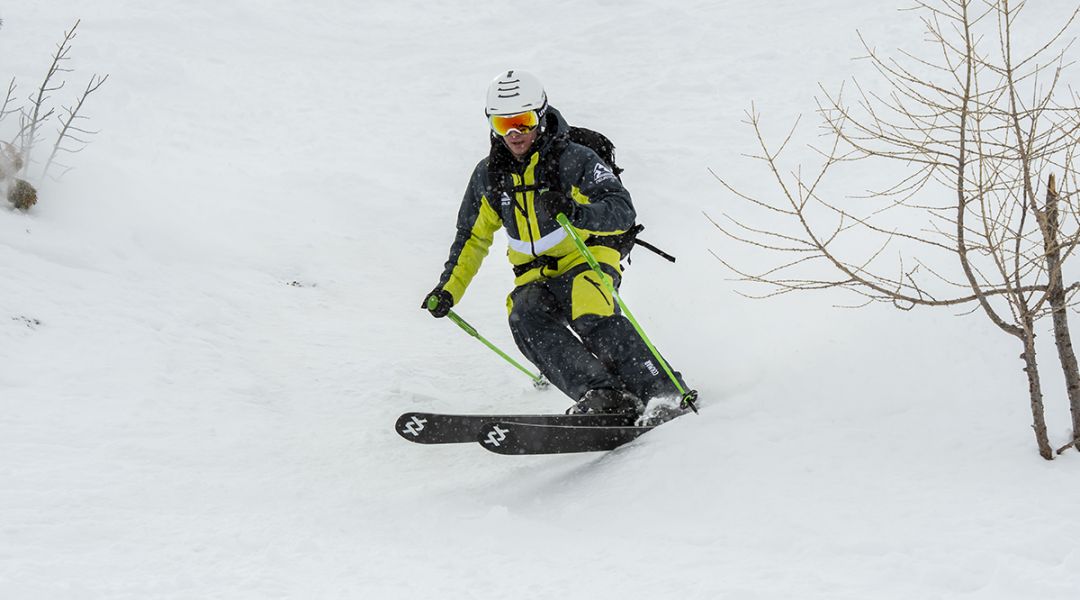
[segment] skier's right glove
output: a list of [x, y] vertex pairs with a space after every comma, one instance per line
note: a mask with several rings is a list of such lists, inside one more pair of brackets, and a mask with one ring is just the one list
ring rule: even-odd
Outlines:
[[422, 304], [421, 308], [428, 310], [434, 317], [439, 318], [445, 317], [449, 312], [454, 303], [453, 296], [448, 292], [440, 287], [436, 287], [430, 293], [426, 295]]
[[548, 190], [540, 195], [537, 199], [537, 203], [542, 206], [549, 216], [554, 219], [556, 215], [563, 213], [572, 224], [577, 217], [580, 205], [576, 201], [560, 192], [552, 190]]

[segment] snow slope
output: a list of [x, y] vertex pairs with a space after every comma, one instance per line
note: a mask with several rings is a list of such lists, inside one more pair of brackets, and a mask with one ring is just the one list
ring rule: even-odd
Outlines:
[[[0, 79], [16, 76], [23, 96], [34, 88], [61, 33], [81, 16], [64, 103], [97, 71], [111, 78], [86, 107], [100, 133], [63, 180], [40, 183], [42, 202], [28, 214], [0, 209], [0, 593], [4, 599], [173, 598], [591, 598], [1065, 599], [1080, 593], [1079, 458], [1072, 452], [1049, 464], [1035, 454], [1018, 347], [976, 316], [833, 307], [851, 299], [822, 295], [754, 301], [740, 297], [714, 256], [746, 252], [721, 237], [704, 216], [739, 209], [708, 168], [750, 189], [767, 190], [743, 116], [752, 101], [777, 133], [812, 108], [818, 82], [834, 87], [856, 70], [857, 30], [887, 49], [921, 40], [918, 22], [889, 3], [850, 0], [506, 3], [390, 1], [297, 3], [238, 0], [175, 3], [59, 0], [0, 9]], [[648, 332], [704, 398], [705, 408], [609, 455], [508, 458], [469, 448], [407, 445], [391, 429], [401, 411], [558, 411], [568, 404], [556, 391], [541, 392], [463, 333], [416, 308], [442, 268], [467, 174], [487, 149], [481, 102], [489, 78], [508, 66], [533, 70], [565, 116], [611, 135], [648, 239], [679, 257], [674, 267], [639, 250], [622, 292]], [[488, 338], [511, 350], [503, 303], [513, 278], [496, 248], [458, 310]], [[1057, 381], [1048, 381], [1048, 416], [1055, 441], [1067, 439], [1068, 410]], [[1040, 26], [1062, 15], [1041, 5], [1028, 18]], [[873, 179], [871, 173], [852, 173], [852, 187]]]

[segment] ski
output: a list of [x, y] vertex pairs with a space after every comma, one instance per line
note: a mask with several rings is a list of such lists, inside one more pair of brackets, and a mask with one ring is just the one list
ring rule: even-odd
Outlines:
[[475, 439], [481, 446], [494, 453], [509, 455], [551, 454], [608, 451], [630, 442], [656, 427], [654, 426], [614, 425], [615, 426], [542, 424], [506, 421], [485, 422]]
[[410, 412], [400, 415], [394, 427], [400, 436], [411, 442], [425, 444], [470, 443], [475, 442], [484, 424], [493, 422], [510, 423], [525, 423], [543, 425], [581, 426], [623, 426], [632, 425], [635, 418], [629, 415], [601, 414], [568, 415], [562, 414], [540, 414], [464, 415], [442, 414], [419, 412]]

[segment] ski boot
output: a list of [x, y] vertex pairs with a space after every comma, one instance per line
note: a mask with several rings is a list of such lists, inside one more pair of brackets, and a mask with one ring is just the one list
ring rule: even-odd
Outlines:
[[596, 388], [588, 391], [572, 406], [567, 410], [567, 414], [594, 414], [598, 413], [611, 414], [629, 413], [640, 416], [644, 409], [643, 403], [634, 395], [626, 391], [609, 388]]
[[696, 402], [698, 393], [694, 390], [690, 390], [682, 399], [678, 396], [661, 396], [652, 398], [648, 401], [644, 410], [638, 420], [636, 425], [655, 426], [666, 422], [690, 412], [697, 412]]

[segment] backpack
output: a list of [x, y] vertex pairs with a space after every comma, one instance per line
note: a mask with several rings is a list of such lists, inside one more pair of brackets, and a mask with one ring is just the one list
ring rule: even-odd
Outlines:
[[612, 170], [617, 178], [621, 179], [620, 175], [624, 170], [618, 167], [615, 162], [614, 155], [615, 148], [613, 142], [603, 134], [596, 131], [581, 127], [571, 126], [569, 129], [569, 141], [585, 146], [593, 150]]
[[[569, 141], [588, 147], [595, 152], [604, 163], [611, 168], [615, 176], [621, 181], [620, 175], [624, 170], [616, 165], [614, 155], [615, 147], [612, 141], [602, 133], [582, 127], [570, 126], [568, 137]], [[620, 234], [597, 239], [597, 243], [602, 239], [603, 245], [612, 247], [619, 251], [621, 257], [629, 263], [629, 254], [635, 244], [643, 246], [671, 262], [675, 262], [675, 257], [636, 237], [645, 227], [640, 224], [635, 224], [629, 230]]]

